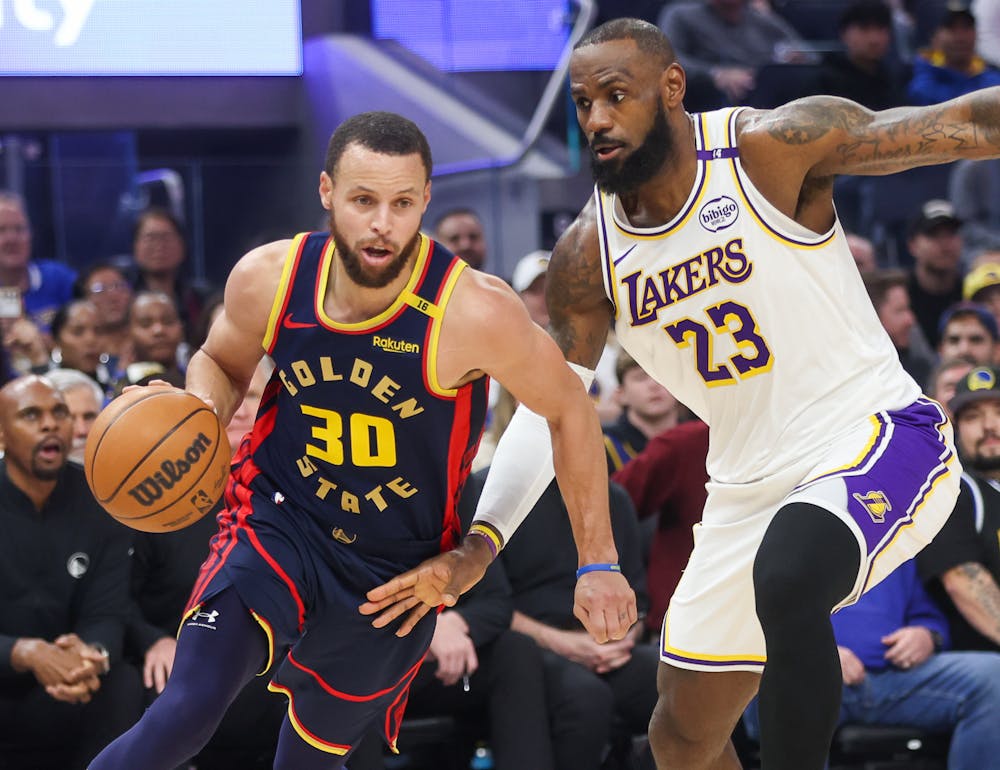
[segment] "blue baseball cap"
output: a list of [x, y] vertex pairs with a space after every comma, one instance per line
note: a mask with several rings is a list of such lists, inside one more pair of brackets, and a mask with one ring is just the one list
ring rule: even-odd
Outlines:
[[939, 335], [943, 335], [946, 326], [956, 315], [974, 315], [987, 330], [995, 341], [1000, 339], [1000, 331], [995, 317], [986, 307], [976, 302], [968, 301], [961, 301], [954, 304], [944, 311], [939, 319], [938, 331]]

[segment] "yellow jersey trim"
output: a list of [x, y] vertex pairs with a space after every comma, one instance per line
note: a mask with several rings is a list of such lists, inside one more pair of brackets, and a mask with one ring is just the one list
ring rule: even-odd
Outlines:
[[419, 233], [420, 243], [410, 276], [403, 290], [386, 309], [372, 318], [357, 323], [345, 323], [334, 321], [325, 313], [324, 302], [329, 284], [329, 279], [335, 252], [335, 247], [332, 238], [321, 259], [320, 270], [320, 277], [314, 298], [316, 315], [323, 325], [334, 330], [358, 333], [374, 329], [390, 319], [406, 302], [407, 295], [414, 295], [414, 290], [424, 271], [430, 248], [430, 242], [426, 235]]
[[285, 304], [293, 269], [304, 240], [308, 237], [309, 233], [300, 233], [293, 238], [292, 243], [288, 251], [272, 304], [262, 345], [265, 351], [270, 351], [273, 345], [277, 329], [281, 322], [281, 313]]

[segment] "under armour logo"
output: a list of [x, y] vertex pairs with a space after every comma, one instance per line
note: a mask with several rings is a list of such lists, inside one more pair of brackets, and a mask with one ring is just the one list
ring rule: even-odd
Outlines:
[[204, 621], [210, 623], [214, 623], [219, 615], [219, 610], [214, 610], [210, 612], [202, 611], [198, 610], [191, 616], [191, 620], [196, 621]]

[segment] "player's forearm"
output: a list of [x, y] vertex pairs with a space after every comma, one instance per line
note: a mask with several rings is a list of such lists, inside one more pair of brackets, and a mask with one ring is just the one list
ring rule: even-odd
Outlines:
[[586, 393], [581, 390], [577, 398], [587, 399], [587, 404], [569, 411], [557, 422], [550, 422], [555, 472], [561, 494], [566, 505], [577, 547], [579, 564], [616, 563], [618, 558], [610, 523], [607, 466], [599, 421]]
[[222, 424], [226, 426], [241, 402], [247, 385], [237, 383], [219, 366], [217, 362], [202, 349], [198, 349], [191, 358], [186, 374], [186, 389], [204, 400], [211, 400]]
[[975, 563], [966, 563], [949, 570], [943, 577], [943, 583], [950, 597], [962, 615], [972, 627], [1000, 646], [1000, 588], [992, 576], [982, 565]]

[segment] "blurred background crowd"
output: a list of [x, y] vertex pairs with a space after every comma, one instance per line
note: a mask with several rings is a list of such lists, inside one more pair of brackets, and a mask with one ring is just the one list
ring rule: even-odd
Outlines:
[[[809, 94], [838, 94], [875, 110], [934, 103], [1000, 82], [1000, 0], [661, 0], [481, 2], [275, 0], [267, 13], [232, 4], [229, 15], [213, 19], [201, 4], [184, 2], [127, 26], [110, 2], [0, 4], [0, 384], [42, 374], [66, 410], [0, 399], [4, 461], [0, 497], [0, 768], [81, 769], [103, 743], [129, 725], [168, 679], [180, 613], [214, 530], [213, 516], [171, 535], [145, 535], [118, 528], [84, 496], [34, 495], [11, 477], [46, 480], [39, 458], [47, 435], [67, 435], [67, 462], [79, 462], [93, 419], [124, 386], [161, 378], [182, 387], [185, 367], [220, 309], [226, 274], [252, 246], [325, 226], [315, 191], [325, 139], [342, 118], [367, 109], [392, 109], [414, 119], [428, 135], [435, 155], [434, 197], [423, 229], [475, 267], [507, 278], [539, 325], [548, 324], [544, 295], [549, 250], [591, 192], [586, 153], [565, 88], [566, 52], [585, 30], [616, 15], [642, 17], [664, 29], [688, 75], [687, 108], [692, 112], [740, 104], [766, 109]], [[831, 758], [831, 767], [962, 767], [959, 745], [1000, 712], [1000, 339], [1000, 164], [999, 160], [924, 168], [887, 177], [842, 178], [834, 189], [837, 209], [872, 302], [905, 367], [929, 395], [952, 407], [967, 472], [958, 506], [943, 537], [892, 585], [837, 622], [845, 686], [843, 718]], [[427, 662], [414, 683], [397, 755], [387, 753], [374, 736], [356, 749], [352, 769], [635, 770], [652, 767], [643, 735], [655, 700], [660, 623], [693, 544], [691, 531], [705, 501], [707, 429], [612, 342], [599, 367], [592, 395], [605, 427], [614, 531], [624, 570], [638, 593], [642, 619], [624, 641], [596, 646], [571, 614], [576, 556], [561, 496], [554, 482], [478, 587], [440, 617]], [[268, 768], [284, 705], [261, 684], [248, 687], [193, 768]], [[462, 502], [468, 524], [494, 448], [516, 404], [502, 388], [492, 388], [490, 422]], [[85, 698], [53, 686], [59, 655], [79, 648], [104, 657], [108, 671]], [[249, 428], [270, 370], [264, 362], [229, 430], [234, 449]], [[267, 51], [261, 61], [226, 60], [220, 27], [229, 23], [241, 48]], [[890, 653], [901, 632], [918, 640], [924, 657], [903, 669]], [[930, 660], [955, 654], [965, 680], [931, 679]], [[735, 737], [746, 766], [755, 766], [753, 711]], [[956, 697], [929, 723], [926, 688]], [[143, 51], [117, 50], [120, 36], [132, 35]], [[151, 56], [177, 39], [191, 45]], [[44, 415], [23, 427], [27, 408]]]

